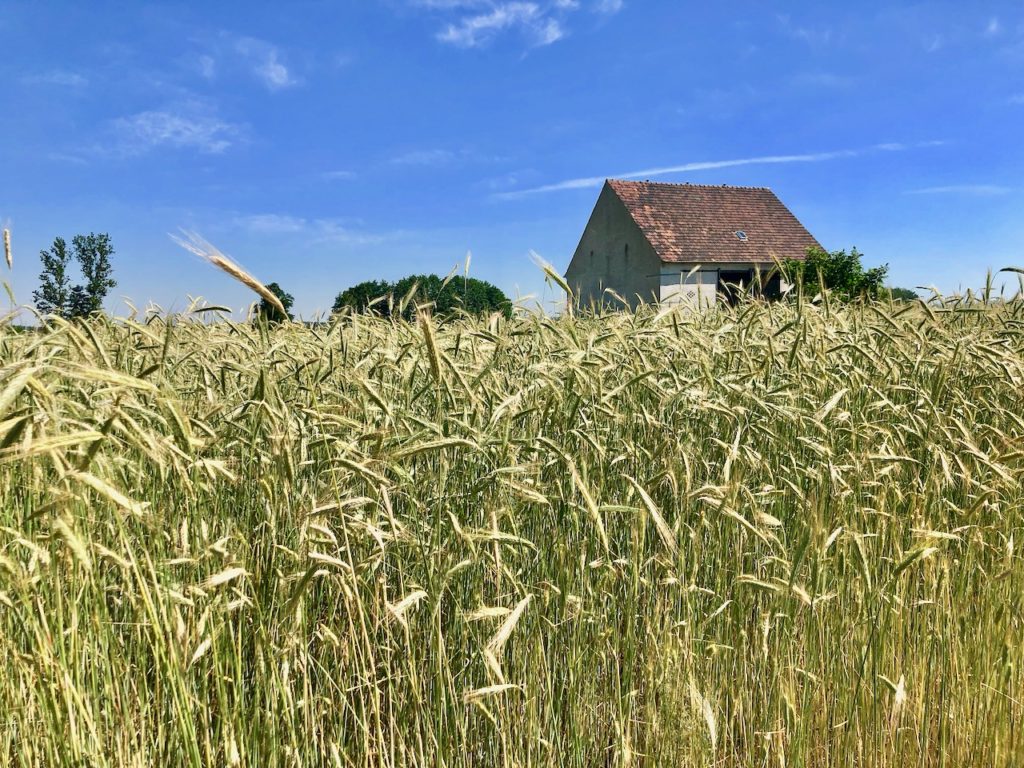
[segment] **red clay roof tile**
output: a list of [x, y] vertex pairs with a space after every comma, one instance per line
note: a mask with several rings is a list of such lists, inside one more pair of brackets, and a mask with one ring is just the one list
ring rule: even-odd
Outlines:
[[[808, 248], [822, 248], [818, 242], [769, 188], [714, 186], [609, 180], [608, 184], [622, 201], [663, 262], [721, 263], [728, 262], [772, 262], [776, 259], [803, 259]], [[746, 233], [746, 241], [737, 236], [737, 232]]]

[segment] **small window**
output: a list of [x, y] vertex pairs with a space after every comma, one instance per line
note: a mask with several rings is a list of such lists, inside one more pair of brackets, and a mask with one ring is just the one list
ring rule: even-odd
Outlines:
[[735, 232], [736, 237], [742, 242], [747, 242], [748, 238], [747, 234], [744, 230], [739, 230]]

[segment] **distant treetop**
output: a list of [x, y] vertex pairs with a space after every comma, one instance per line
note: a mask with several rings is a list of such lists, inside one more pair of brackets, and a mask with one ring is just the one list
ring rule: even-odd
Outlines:
[[898, 287], [888, 287], [884, 289], [883, 294], [887, 293], [892, 300], [897, 301], [917, 301], [921, 296], [915, 291], [910, 289]]
[[395, 285], [386, 281], [374, 280], [359, 283], [338, 294], [336, 298], [332, 310], [336, 313], [345, 308], [349, 308], [359, 313], [366, 313], [370, 312], [385, 317], [389, 317], [391, 313], [391, 297]]
[[[72, 248], [68, 249], [66, 242], [63, 238], [57, 237], [50, 248], [40, 252], [42, 267], [40, 275], [40, 287], [32, 293], [36, 308], [41, 315], [55, 315], [66, 319], [85, 317], [101, 311], [104, 299], [111, 288], [116, 287], [110, 258], [114, 252], [109, 234], [90, 233], [89, 235], [77, 235], [72, 240]], [[78, 263], [84, 282], [72, 286], [67, 270], [73, 256]]]
[[865, 269], [861, 263], [862, 254], [854, 247], [848, 252], [844, 250], [829, 252], [819, 249], [808, 249], [806, 260], [801, 261], [793, 260], [787, 263], [788, 272], [802, 284], [805, 294], [812, 295], [819, 292], [824, 288], [843, 298], [878, 298], [888, 272], [888, 265]]
[[411, 275], [393, 283], [377, 280], [360, 283], [347, 289], [338, 295], [333, 306], [334, 313], [349, 308], [358, 313], [371, 313], [386, 317], [399, 312], [400, 304], [406, 299], [401, 315], [405, 319], [412, 319], [418, 306], [429, 305], [435, 316], [444, 317], [464, 312], [473, 316], [498, 312], [511, 317], [512, 303], [502, 291], [491, 283], [474, 278], [456, 277], [445, 280], [437, 275], [426, 275]]
[[273, 323], [294, 319], [291, 309], [294, 303], [294, 299], [292, 295], [285, 292], [277, 282], [271, 282], [265, 287], [279, 299], [286, 312], [286, 317], [281, 315], [281, 311], [277, 308], [266, 299], [262, 299], [257, 310], [258, 315]]

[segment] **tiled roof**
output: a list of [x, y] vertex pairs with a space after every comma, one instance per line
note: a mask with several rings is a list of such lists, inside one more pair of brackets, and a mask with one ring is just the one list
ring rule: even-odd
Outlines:
[[[769, 188], [714, 186], [609, 180], [608, 184], [625, 205], [661, 259], [666, 262], [722, 263], [727, 262], [771, 262], [777, 259], [802, 259], [808, 248], [821, 248], [820, 244], [805, 228]], [[736, 234], [745, 232], [745, 240]]]

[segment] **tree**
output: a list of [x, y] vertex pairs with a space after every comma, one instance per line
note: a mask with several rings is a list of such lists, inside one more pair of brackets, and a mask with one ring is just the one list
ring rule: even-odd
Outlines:
[[412, 319], [418, 306], [429, 305], [434, 316], [447, 317], [460, 312], [476, 315], [499, 312], [510, 318], [512, 311], [512, 303], [502, 291], [491, 283], [473, 278], [444, 279], [436, 275], [411, 275], [393, 283], [382, 281], [367, 281], [348, 288], [337, 296], [333, 308], [336, 313], [347, 307], [359, 313], [371, 313], [386, 317], [398, 311], [397, 305], [408, 296], [409, 300], [400, 315], [407, 320]]
[[92, 299], [88, 294], [86, 288], [82, 285], [74, 285], [69, 294], [67, 305], [66, 317], [71, 318], [82, 318], [90, 316], [94, 312]]
[[512, 303], [503, 292], [491, 283], [473, 278], [455, 278], [446, 281], [436, 275], [413, 275], [398, 281], [394, 286], [393, 292], [397, 301], [403, 298], [416, 288], [402, 315], [407, 319], [411, 319], [417, 307], [428, 304], [435, 316], [446, 317], [461, 311], [475, 316], [499, 311], [508, 318], [512, 312]]
[[280, 310], [265, 299], [261, 299], [257, 312], [259, 316], [265, 318], [268, 322], [275, 323], [290, 321], [294, 319], [291, 309], [294, 303], [293, 296], [285, 292], [278, 283], [273, 282], [266, 285], [266, 288], [278, 298], [285, 310], [286, 316], [282, 316]]
[[892, 300], [897, 301], [917, 301], [920, 297], [916, 291], [909, 289], [897, 287], [888, 287], [884, 289], [883, 294], [887, 293]]
[[112, 276], [112, 267], [109, 257], [114, 253], [109, 235], [105, 233], [97, 234], [91, 233], [87, 235], [78, 235], [73, 238], [74, 252], [85, 281], [84, 285], [75, 287], [72, 291], [73, 302], [69, 307], [71, 317], [83, 317], [101, 311], [103, 302], [109, 290], [117, 285]]
[[366, 281], [353, 286], [338, 294], [333, 306], [333, 312], [337, 313], [347, 307], [352, 309], [356, 312], [363, 313], [371, 312], [384, 317], [390, 317], [391, 308], [388, 296], [393, 293], [394, 287], [390, 282], [374, 280], [375, 281]]
[[36, 308], [41, 315], [57, 315], [61, 317], [68, 317], [69, 309], [70, 288], [67, 268], [70, 258], [65, 242], [62, 238], [56, 237], [50, 249], [39, 251], [43, 267], [40, 277], [40, 288], [32, 293]]
[[403, 318], [412, 320], [418, 306], [431, 305], [432, 314], [440, 317], [450, 313], [454, 307], [452, 293], [445, 290], [444, 280], [436, 275], [410, 275], [396, 282], [393, 289], [396, 303], [409, 297], [402, 312]]
[[478, 315], [499, 312], [510, 318], [512, 314], [512, 303], [504, 293], [494, 285], [488, 282], [471, 278], [457, 278], [449, 284], [449, 288], [454, 287], [456, 295], [460, 298], [462, 309], [472, 314]]
[[812, 295], [821, 291], [823, 287], [843, 298], [850, 299], [861, 297], [868, 298], [877, 298], [888, 272], [888, 265], [868, 269], [864, 269], [861, 263], [862, 254], [854, 247], [848, 254], [845, 250], [830, 253], [820, 249], [809, 249], [805, 261], [790, 260], [786, 265], [788, 271], [798, 283], [802, 283], [805, 292]]
[[109, 257], [114, 253], [108, 234], [76, 235], [72, 241], [73, 254], [80, 267], [84, 283], [71, 286], [67, 270], [72, 254], [64, 240], [59, 237], [55, 238], [51, 249], [39, 252], [43, 267], [40, 277], [40, 288], [32, 293], [37, 310], [43, 315], [56, 315], [66, 319], [84, 317], [100, 311], [108, 290], [117, 284], [112, 277], [112, 266]]

